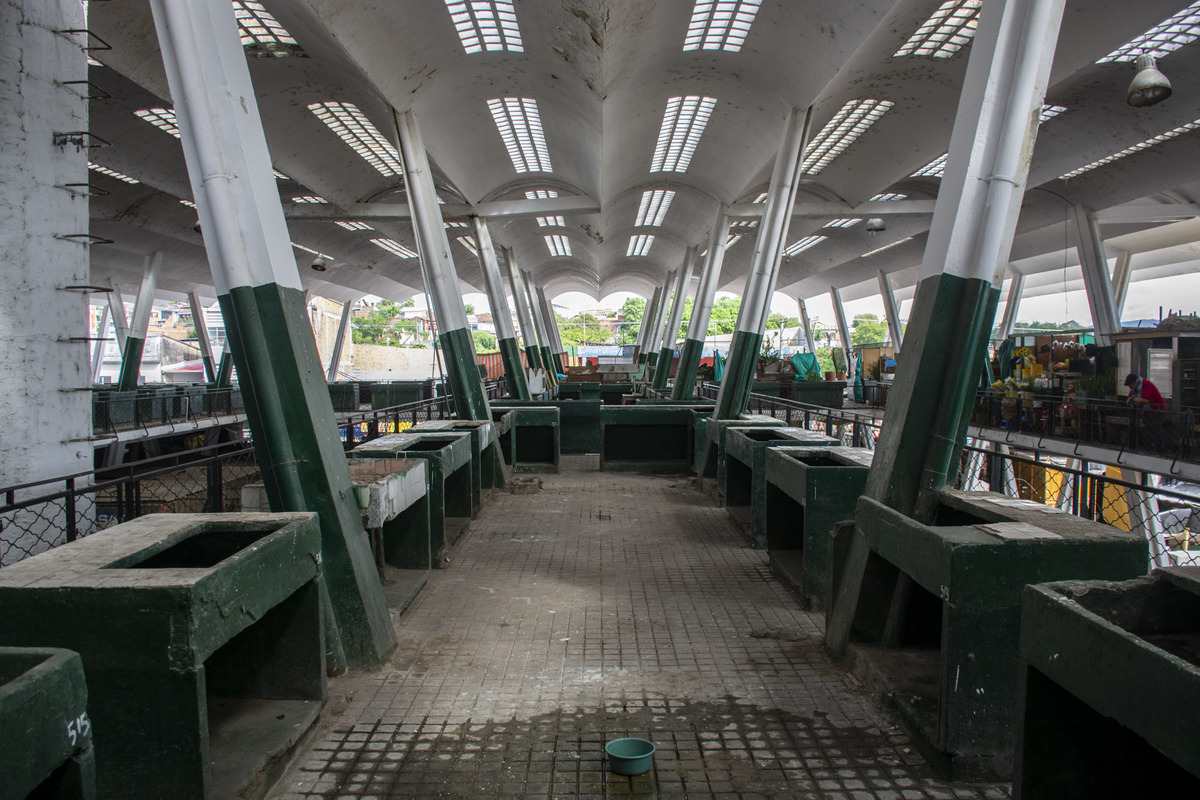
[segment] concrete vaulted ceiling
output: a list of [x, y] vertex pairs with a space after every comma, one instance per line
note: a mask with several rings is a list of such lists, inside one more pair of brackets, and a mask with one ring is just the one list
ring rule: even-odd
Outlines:
[[[941, 5], [941, 0], [763, 0], [741, 52], [683, 51], [694, 0], [515, 0], [523, 52], [465, 53], [444, 0], [263, 0], [264, 5], [298, 41], [303, 54], [250, 60], [250, 69], [284, 200], [317, 194], [343, 209], [362, 202], [405, 203], [403, 177], [381, 175], [332, 134], [307, 108], [317, 101], [353, 102], [390, 139], [393, 111], [415, 110], [447, 205], [523, 198], [528, 190], [545, 189], [592, 199], [600, 213], [563, 213], [564, 227], [543, 227], [532, 217], [497, 219], [492, 232], [553, 295], [576, 290], [597, 297], [621, 290], [647, 294], [682, 262], [689, 246], [703, 246], [721, 205], [750, 201], [765, 187], [788, 109], [813, 105], [816, 133], [851, 99], [886, 99], [896, 104], [871, 130], [817, 175], [809, 175], [798, 200], [855, 205], [888, 190], [928, 201], [937, 196], [938, 180], [908, 176], [946, 151], [970, 48], [949, 59], [894, 58], [894, 51]], [[1046, 189], [1028, 194], [1013, 259], [1051, 257], [1063, 250], [1065, 201], [1106, 209], [1200, 181], [1200, 133], [1195, 132], [1065, 182], [1055, 177], [1200, 116], [1200, 44], [1182, 48], [1161, 61], [1177, 89], [1171, 101], [1149, 109], [1132, 110], [1123, 101], [1129, 64], [1095, 64], [1097, 59], [1182, 8], [1184, 0], [1069, 0], [1047, 101], [1069, 108], [1041, 129], [1029, 184]], [[134, 116], [136, 109], [171, 105], [148, 3], [142, 0], [93, 3], [88, 26], [110, 45], [89, 77], [108, 97], [92, 102], [92, 128], [112, 145], [94, 153], [95, 162], [140, 180], [133, 186], [96, 174], [92, 180], [109, 195], [92, 200], [93, 231], [115, 243], [93, 248], [94, 273], [135, 281], [145, 255], [159, 250], [168, 256], [163, 287], [172, 292], [210, 284], [194, 212], [177, 201], [191, 195], [179, 141]], [[372, 221], [375, 231], [345, 231], [328, 219], [288, 219], [302, 277], [313, 291], [340, 299], [369, 293], [399, 299], [423, 290], [416, 259], [396, 257], [369, 242], [383, 236], [416, 250], [407, 221]], [[882, 269], [903, 289], [914, 277], [931, 217], [918, 213], [889, 216], [888, 231], [871, 237], [862, 225], [828, 232], [829, 240], [784, 262], [779, 287], [787, 294], [810, 297], [836, 286], [862, 292]], [[708, 96], [718, 101], [687, 171], [653, 174], [649, 167], [669, 97]], [[489, 98], [536, 99], [552, 163], [550, 173], [517, 173], [487, 108]], [[675, 197], [660, 228], [634, 227], [643, 191], [671, 188]], [[738, 292], [753, 249], [753, 227], [728, 254], [721, 287]], [[482, 288], [479, 265], [467, 248], [453, 247], [463, 291]], [[820, 231], [831, 217], [794, 217], [789, 241]], [[648, 257], [625, 256], [631, 234], [656, 235]], [[553, 257], [543, 237], [551, 232], [569, 237], [571, 257]], [[327, 271], [313, 272], [309, 250], [333, 256]], [[908, 237], [913, 239], [869, 258], [862, 254]], [[1129, 226], [1105, 228], [1105, 236], [1134, 233]]]

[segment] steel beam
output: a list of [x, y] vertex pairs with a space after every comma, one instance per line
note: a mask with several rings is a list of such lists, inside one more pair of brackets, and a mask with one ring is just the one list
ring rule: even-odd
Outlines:
[[1098, 220], [1092, 211], [1080, 205], [1073, 205], [1070, 211], [1076, 234], [1076, 245], [1097, 343], [1101, 345], [1112, 344], [1112, 336], [1120, 330], [1117, 307], [1108, 270], [1108, 262]]
[[413, 228], [417, 249], [423, 264], [427, 291], [438, 327], [440, 343], [457, 417], [461, 419], [491, 421], [491, 415], [485, 389], [476, 363], [473, 338], [468, 326], [443, 217], [421, 132], [414, 111], [410, 110], [395, 115], [400, 154], [404, 165], [409, 204], [413, 215]]
[[884, 312], [889, 334], [896, 356], [900, 354], [902, 342], [902, 334], [899, 307], [887, 273], [881, 270], [878, 274], [878, 284], [884, 308]]
[[383, 663], [394, 646], [392, 623], [351, 484], [328, 391], [303, 301], [303, 290], [283, 213], [250, 74], [231, 4], [226, 0], [150, 0], [151, 7], [206, 249], [240, 379], [256, 452], [273, 511], [314, 511], [319, 515], [322, 532], [321, 572], [327, 592], [322, 596], [330, 655], [364, 667]]
[[528, 400], [530, 396], [525, 373], [521, 363], [511, 312], [508, 304], [497, 253], [486, 220], [476, 217], [474, 223], [485, 287], [492, 316], [510, 395], [517, 399]]
[[216, 366], [204, 314], [204, 309], [197, 292], [193, 290], [188, 293], [188, 300], [193, 322], [193, 327], [196, 333], [206, 379], [210, 383], [216, 383]]

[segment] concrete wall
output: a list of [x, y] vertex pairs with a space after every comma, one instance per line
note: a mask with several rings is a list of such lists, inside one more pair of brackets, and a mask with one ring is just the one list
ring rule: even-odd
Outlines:
[[361, 380], [418, 380], [436, 377], [440, 374], [434, 362], [434, 350], [430, 348], [405, 348], [376, 345], [355, 344], [350, 358], [343, 357], [342, 372]]
[[[88, 129], [85, 87], [60, 86], [55, 82], [87, 79], [86, 57], [78, 43], [54, 31], [85, 27], [80, 0], [0, 0], [0, 187], [0, 272], [3, 276], [0, 309], [0, 487], [90, 469], [92, 461], [89, 391], [78, 391], [90, 384], [87, 342], [69, 339], [88, 336], [86, 296], [61, 287], [88, 284], [88, 246], [54, 237], [89, 232], [88, 201], [57, 186], [88, 182], [87, 150], [53, 145], [54, 133]], [[30, 528], [5, 519], [0, 539], [0, 559], [15, 560], [6, 552], [37, 544], [62, 529], [62, 512], [47, 510], [42, 516], [43, 534], [30, 534]]]

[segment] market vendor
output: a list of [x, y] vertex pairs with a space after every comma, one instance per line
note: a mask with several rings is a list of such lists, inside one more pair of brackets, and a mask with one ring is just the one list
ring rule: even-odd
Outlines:
[[1167, 403], [1159, 390], [1153, 382], [1134, 373], [1130, 373], [1125, 380], [1124, 385], [1130, 389], [1128, 400], [1131, 404], [1147, 407], [1152, 410], [1163, 411], [1167, 409]]

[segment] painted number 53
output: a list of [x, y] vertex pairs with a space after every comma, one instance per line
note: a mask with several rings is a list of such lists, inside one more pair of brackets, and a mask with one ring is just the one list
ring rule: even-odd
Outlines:
[[75, 745], [80, 738], [87, 738], [90, 734], [91, 724], [86, 712], [79, 715], [77, 718], [67, 721], [66, 726], [66, 733], [71, 745]]

